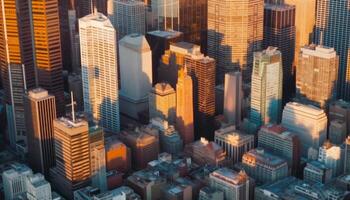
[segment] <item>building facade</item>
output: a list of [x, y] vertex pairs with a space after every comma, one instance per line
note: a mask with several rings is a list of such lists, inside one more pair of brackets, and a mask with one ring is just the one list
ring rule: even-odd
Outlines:
[[224, 112], [225, 119], [227, 123], [232, 124], [238, 127], [241, 123], [242, 117], [242, 106], [243, 100], [242, 79], [242, 74], [239, 72], [233, 72], [229, 73], [225, 73], [224, 91], [224, 108], [223, 112]]

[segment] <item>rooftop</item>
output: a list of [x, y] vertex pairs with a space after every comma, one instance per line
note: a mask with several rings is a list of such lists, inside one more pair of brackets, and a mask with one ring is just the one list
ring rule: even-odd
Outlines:
[[39, 87], [40, 88], [37, 88], [33, 89], [28, 92], [28, 96], [33, 99], [38, 100], [47, 99], [45, 98], [53, 97], [53, 96], [48, 94], [48, 91], [44, 89]]
[[175, 91], [171, 86], [170, 84], [162, 82], [163, 83], [157, 83], [154, 87], [153, 91], [157, 94], [161, 95], [161, 96], [170, 94], [175, 93]]
[[286, 160], [274, 155], [267, 152], [262, 148], [258, 147], [258, 148], [250, 150], [251, 151], [247, 152], [243, 155], [243, 159], [246, 160], [253, 160], [257, 163], [258, 163], [274, 167], [277, 167], [286, 163]]
[[227, 168], [220, 168], [209, 175], [220, 179], [221, 179], [233, 185], [238, 185], [245, 184], [245, 183], [249, 177], [247, 175], [244, 171], [242, 171], [238, 173], [237, 172]]
[[145, 37], [141, 34], [137, 33], [133, 33], [133, 34], [126, 35], [126, 36], [122, 38], [119, 42], [119, 45], [121, 45], [127, 48], [134, 50], [134, 51], [143, 52], [151, 51], [150, 47]]
[[178, 37], [182, 35], [182, 32], [175, 31], [171, 30], [170, 31], [166, 31], [154, 30], [156, 31], [152, 31], [148, 32], [148, 34], [153, 35], [160, 37], [166, 38], [169, 39]]
[[337, 54], [334, 48], [327, 47], [319, 45], [311, 44], [312, 45], [308, 45], [301, 48], [302, 55], [303, 57], [308, 56], [313, 56], [328, 59], [333, 58], [337, 56]]

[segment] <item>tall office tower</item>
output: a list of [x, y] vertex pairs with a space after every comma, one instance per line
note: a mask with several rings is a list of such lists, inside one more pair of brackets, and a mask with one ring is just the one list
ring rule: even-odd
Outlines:
[[241, 171], [238, 173], [230, 169], [226, 168], [221, 168], [209, 174], [209, 179], [210, 187], [220, 190], [224, 192], [224, 199], [227, 200], [248, 200], [253, 198], [252, 194], [254, 190], [254, 187], [252, 181], [244, 171]]
[[58, 0], [59, 21], [60, 27], [60, 35], [61, 49], [62, 67], [64, 70], [68, 70], [71, 71], [72, 69], [72, 64], [71, 45], [70, 35], [69, 24], [69, 17], [68, 13], [69, 5], [69, 0]]
[[74, 191], [83, 187], [90, 182], [91, 171], [90, 160], [89, 130], [88, 123], [81, 119], [76, 119], [73, 113], [73, 120], [63, 117], [55, 119], [53, 123], [55, 142], [55, 154], [56, 166], [50, 169], [50, 177], [54, 188], [68, 199], [72, 199]]
[[11, 165], [11, 168], [7, 170], [2, 173], [3, 189], [5, 197], [5, 200], [11, 200], [15, 199], [26, 192], [26, 182], [27, 176], [29, 176], [33, 174], [32, 170], [28, 167], [25, 165], [16, 163]]
[[231, 72], [226, 74], [225, 73], [224, 94], [224, 115], [227, 122], [236, 126], [238, 126], [241, 124], [242, 108], [243, 95], [242, 84], [242, 74], [239, 72]]
[[300, 104], [295, 102], [291, 102], [286, 104], [283, 111], [282, 120], [282, 126], [283, 126], [294, 133], [298, 136], [301, 142], [301, 155], [307, 158], [307, 153], [309, 148], [317, 149], [322, 146], [326, 139], [327, 135], [327, 117], [324, 111], [316, 107], [308, 105]]
[[90, 149], [91, 181], [91, 185], [98, 188], [103, 192], [107, 191], [107, 182], [106, 165], [106, 161], [104, 139], [104, 133], [102, 128], [98, 126], [93, 126], [89, 127], [89, 141]]
[[328, 102], [336, 98], [336, 92], [338, 73], [338, 62], [339, 60], [337, 54], [333, 48], [330, 48], [321, 46], [309, 45], [301, 48], [301, 52], [299, 57], [298, 68], [296, 72], [296, 97], [301, 101], [305, 103], [311, 103], [319, 107], [323, 108], [327, 107]]
[[81, 51], [82, 77], [83, 83], [84, 107], [84, 111], [94, 120], [98, 121], [101, 126], [108, 131], [114, 132], [118, 132], [120, 128], [119, 113], [118, 75], [117, 68], [118, 64], [117, 59], [117, 45], [116, 32], [109, 19], [100, 13], [94, 13], [79, 19], [79, 27]]
[[214, 59], [203, 55], [205, 54], [200, 53], [200, 48], [198, 45], [191, 53], [186, 56], [184, 64], [188, 71], [188, 74], [192, 77], [193, 83], [194, 114], [195, 124], [194, 123], [196, 133], [195, 137], [198, 138], [202, 136], [209, 138], [213, 138], [213, 120], [215, 112], [215, 72], [216, 64]]
[[266, 3], [264, 10], [264, 35], [263, 48], [267, 48], [268, 46], [272, 46], [276, 47], [281, 51], [282, 55], [283, 77], [283, 102], [286, 103], [292, 96], [294, 92], [293, 75], [293, 66], [295, 47], [295, 11], [296, 13], [295, 6], [286, 4], [278, 4]]
[[76, 109], [79, 111], [83, 111], [83, 103], [84, 105], [83, 98], [83, 93], [82, 82], [82, 78], [81, 73], [77, 74], [76, 73], [72, 73], [68, 75], [68, 88], [70, 92], [73, 92], [74, 98], [74, 99], [76, 102]]
[[345, 141], [344, 147], [345, 145], [344, 156], [344, 173], [346, 174], [350, 173], [350, 137], [348, 136]]
[[288, 165], [286, 160], [274, 155], [267, 152], [262, 148], [258, 147], [258, 148], [251, 150], [243, 155], [242, 160], [242, 166], [248, 175], [253, 178], [258, 183], [265, 184], [270, 182], [274, 182], [280, 179], [284, 178], [288, 176]]
[[126, 145], [116, 138], [116, 136], [113, 136], [105, 138], [106, 164], [107, 171], [110, 171], [115, 170], [120, 172], [125, 173], [129, 171], [131, 167], [131, 154], [130, 150]]
[[149, 32], [146, 34], [146, 38], [151, 48], [152, 52], [152, 58], [153, 76], [152, 74], [153, 85], [154, 85], [159, 82], [161, 82], [158, 77], [158, 70], [160, 62], [160, 60], [165, 51], [166, 50], [170, 48], [170, 44], [173, 43], [179, 42], [183, 40], [183, 34], [180, 32], [174, 31], [168, 30], [170, 31], [162, 31], [156, 30], [158, 31], [153, 31]]
[[121, 84], [120, 97], [120, 111], [125, 114], [135, 119], [138, 119], [138, 113], [148, 109], [148, 94], [152, 87], [152, 53], [149, 45], [145, 37], [137, 33], [133, 33], [122, 38], [119, 42], [120, 71]]
[[174, 30], [179, 31], [180, 22], [179, 11], [180, 7], [179, 6], [179, 0], [152, 0], [151, 3], [151, 10], [152, 18], [150, 26], [148, 26], [148, 30]]
[[176, 87], [176, 126], [185, 144], [190, 143], [194, 141], [194, 121], [193, 98], [193, 82], [191, 77], [187, 73], [187, 67], [183, 67], [179, 69], [179, 73], [177, 82]]
[[76, 73], [80, 73], [81, 69], [80, 60], [80, 46], [79, 42], [78, 23], [77, 9], [75, 6], [73, 2], [71, 2], [68, 10], [68, 23], [70, 42], [70, 47], [71, 59], [72, 71]]
[[281, 52], [274, 47], [268, 47], [265, 51], [259, 52], [254, 53], [254, 63], [252, 75], [251, 96], [250, 121], [258, 127], [265, 124], [272, 123], [279, 123], [281, 117], [282, 103], [282, 86], [283, 74]]
[[306, 163], [306, 167], [304, 167], [303, 176], [303, 180], [311, 184], [319, 183], [321, 184], [325, 184], [329, 182], [332, 178], [332, 169], [328, 167], [323, 163], [315, 160], [313, 160], [311, 161]]
[[40, 88], [35, 88], [37, 89], [30, 90], [24, 98], [25, 112], [26, 125], [27, 129], [28, 151], [28, 157], [30, 158], [28, 161], [31, 167], [34, 171], [38, 171], [46, 175], [49, 173], [49, 169], [55, 165], [54, 154], [55, 156], [54, 147], [54, 140], [53, 121], [56, 117], [55, 97], [53, 95], [49, 95], [47, 90]]
[[146, 127], [141, 127], [139, 128], [135, 128], [135, 130], [130, 130], [122, 131], [119, 136], [121, 141], [127, 145], [131, 149], [132, 155], [133, 168], [138, 170], [146, 167], [149, 162], [157, 159], [159, 152], [159, 138], [157, 129], [153, 129]]
[[222, 128], [220, 129], [215, 131], [215, 136], [214, 140], [216, 144], [220, 145], [227, 153], [227, 156], [232, 160], [234, 164], [241, 161], [243, 154], [254, 148], [254, 136], [243, 132], [238, 130], [236, 130], [235, 126], [228, 126], [230, 127]]
[[55, 96], [56, 104], [56, 115], [61, 116], [65, 114], [64, 93], [62, 73], [62, 60], [60, 42], [60, 29], [58, 5], [58, 0], [31, 0], [32, 24], [34, 48], [34, 60], [37, 71], [37, 80], [40, 87], [42, 87]]
[[[295, 6], [295, 25], [296, 31], [294, 61], [293, 67], [298, 67], [298, 60], [300, 52], [301, 47], [308, 45], [313, 42], [312, 41], [312, 37], [313, 31], [315, 24], [316, 0], [307, 0], [309, 1], [301, 0], [284, 0], [284, 3]], [[294, 68], [293, 72], [296, 69]]]
[[176, 114], [176, 93], [175, 91], [169, 84], [165, 83], [159, 83], [154, 86], [154, 87], [149, 94], [149, 119], [158, 117], [166, 120], [171, 124], [175, 124]]
[[32, 57], [33, 56], [31, 34], [29, 5], [28, 1], [3, 1], [0, 10], [1, 14], [0, 19], [0, 64], [1, 80], [4, 91], [4, 96], [6, 107], [8, 134], [10, 144], [13, 149], [17, 149], [17, 142], [26, 140], [26, 131], [24, 115], [23, 94], [24, 96], [25, 90], [23, 77], [25, 74], [25, 82], [28, 89], [35, 87], [35, 69]]
[[345, 140], [347, 135], [346, 128], [346, 122], [345, 122], [341, 120], [331, 120], [329, 126], [328, 131], [328, 137], [331, 143], [338, 145], [339, 145], [343, 144]]
[[344, 121], [346, 125], [346, 132], [349, 133], [350, 133], [350, 103], [346, 101], [340, 99], [332, 102], [329, 105], [329, 111], [328, 113], [329, 117], [329, 121], [336, 119]]
[[30, 175], [28, 176], [26, 182], [26, 187], [27, 193], [26, 191], [26, 196], [28, 200], [52, 200], [51, 186], [49, 182], [45, 180], [45, 178], [43, 174], [37, 173], [38, 174]]
[[292, 175], [297, 175], [300, 161], [300, 140], [297, 135], [289, 131], [284, 127], [280, 125], [269, 125], [261, 127], [258, 133], [258, 146], [263, 148], [272, 153], [287, 160], [288, 165], [291, 170], [290, 171]]
[[217, 70], [216, 83], [223, 83], [225, 73], [234, 70], [240, 69], [242, 72], [244, 82], [249, 81], [253, 64], [253, 52], [261, 50], [261, 45], [263, 38], [264, 0], [227, 0], [223, 1], [217, 0], [208, 0], [208, 55], [217, 61]]
[[318, 162], [319, 161], [323, 163], [328, 167], [332, 169], [332, 176], [335, 177], [339, 176], [342, 172], [343, 174], [344, 166], [342, 155], [343, 157], [343, 155], [341, 147], [330, 143], [331, 142], [327, 141], [319, 148]]
[[180, 30], [184, 35], [184, 41], [188, 42], [193, 43], [200, 46], [202, 53], [206, 53], [207, 49], [207, 37], [208, 21], [207, 23], [208, 15], [208, 0], [198, 0], [194, 1], [190, 0], [179, 0], [179, 4]]
[[323, 45], [334, 48], [339, 56], [339, 68], [337, 90], [337, 94], [338, 98], [341, 98], [346, 100], [350, 100], [350, 69], [348, 69], [348, 55], [350, 47], [350, 28], [349, 24], [350, 18], [350, 14], [349, 10], [350, 4], [349, 0], [317, 0], [316, 16], [315, 37], [314, 43], [318, 44]]
[[144, 35], [146, 30], [145, 25], [146, 10], [146, 6], [144, 2], [140, 1], [130, 0], [109, 0], [108, 7], [108, 16], [112, 23], [115, 29], [117, 30], [118, 40], [122, 39], [125, 36], [134, 33], [138, 33]]

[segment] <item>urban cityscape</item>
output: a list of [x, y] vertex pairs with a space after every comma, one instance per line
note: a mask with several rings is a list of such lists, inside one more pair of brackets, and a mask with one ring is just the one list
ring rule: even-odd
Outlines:
[[0, 0], [0, 200], [350, 200], [350, 0]]

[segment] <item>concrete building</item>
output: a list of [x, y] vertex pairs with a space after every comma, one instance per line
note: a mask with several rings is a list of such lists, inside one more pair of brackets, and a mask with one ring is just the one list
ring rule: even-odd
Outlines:
[[350, 37], [350, 29], [347, 23], [345, 26], [344, 22], [347, 22], [350, 20], [350, 14], [348, 11], [349, 4], [348, 0], [316, 0], [316, 21], [314, 35], [315, 33], [314, 43], [321, 45], [324, 45], [329, 47], [333, 47], [339, 56], [339, 70], [337, 79], [337, 97], [346, 100], [350, 100], [350, 86], [349, 82], [350, 78], [350, 70], [348, 60], [350, 46], [350, 42], [348, 38]]
[[317, 149], [322, 146], [326, 139], [327, 135], [327, 117], [324, 111], [320, 109], [313, 106], [301, 104], [294, 102], [290, 102], [284, 107], [282, 119], [282, 125], [290, 131], [296, 134], [299, 138], [301, 142], [301, 155], [305, 157], [307, 156], [308, 149], [311, 147]]
[[81, 119], [75, 119], [74, 114], [72, 119], [62, 117], [55, 119], [53, 124], [55, 141], [55, 154], [56, 166], [50, 169], [50, 179], [53, 185], [54, 189], [61, 193], [64, 197], [69, 199], [73, 198], [73, 192], [76, 190], [86, 186], [90, 182], [91, 174], [89, 136], [89, 128], [87, 122]]
[[252, 75], [251, 94], [250, 121], [258, 127], [270, 123], [277, 123], [281, 120], [282, 100], [283, 71], [282, 62], [282, 57], [281, 52], [274, 47], [269, 47], [265, 50], [260, 52], [254, 52], [254, 62]]
[[210, 187], [219, 190], [223, 191], [225, 200], [248, 200], [254, 197], [250, 194], [253, 192], [254, 188], [252, 181], [244, 171], [241, 171], [238, 173], [230, 169], [226, 168], [221, 168], [211, 173], [209, 176]]
[[220, 166], [225, 164], [225, 161], [226, 153], [221, 146], [211, 141], [210, 142], [204, 138], [201, 138], [200, 140], [193, 142], [195, 143], [190, 144], [185, 147], [185, 154], [190, 155], [193, 160], [193, 161], [199, 165], [204, 165], [206, 164], [216, 166]]
[[319, 183], [324, 184], [329, 182], [332, 178], [332, 169], [327, 167], [324, 163], [317, 161], [311, 161], [307, 163], [303, 173], [303, 180], [311, 184]]
[[2, 175], [3, 188], [5, 196], [5, 200], [10, 200], [15, 199], [21, 195], [26, 193], [26, 184], [27, 176], [33, 175], [33, 173], [31, 169], [25, 165], [21, 164], [13, 164], [10, 169], [3, 172]]
[[255, 181], [260, 184], [264, 184], [278, 180], [288, 176], [288, 166], [286, 160], [274, 155], [269, 153], [260, 147], [255, 149], [251, 150], [243, 155], [242, 160], [242, 167], [250, 177], [254, 178]]
[[328, 168], [332, 169], [332, 176], [335, 177], [336, 177], [343, 173], [344, 167], [343, 155], [344, 155], [340, 146], [337, 146], [333, 144], [328, 141], [326, 141], [319, 149], [318, 161], [319, 161], [325, 164]]
[[329, 111], [328, 113], [329, 121], [336, 119], [344, 121], [346, 124], [346, 132], [349, 133], [350, 133], [350, 103], [346, 101], [340, 99], [332, 102], [329, 105]]
[[297, 135], [289, 131], [284, 127], [280, 125], [269, 125], [261, 127], [258, 133], [258, 146], [274, 154], [287, 160], [288, 165], [290, 169], [291, 174], [297, 175], [298, 170], [300, 162], [301, 153], [300, 146], [301, 148], [300, 140]]
[[106, 163], [106, 167], [107, 171], [110, 171], [115, 170], [124, 173], [128, 172], [131, 168], [131, 151], [129, 147], [128, 147], [123, 143], [119, 140], [118, 140], [116, 136], [112, 136], [114, 137], [109, 137], [105, 138], [105, 149]]
[[90, 186], [89, 186], [82, 188], [74, 192], [74, 200], [125, 200], [141, 200], [141, 197], [137, 194], [130, 188], [126, 186], [124, 186], [105, 192], [101, 192], [98, 188]]
[[296, 72], [296, 96], [301, 102], [306, 103], [310, 103], [322, 108], [327, 107], [328, 102], [336, 98], [336, 81], [338, 77], [338, 68], [339, 58], [334, 48], [330, 48], [322, 46], [317, 46], [313, 45], [305, 46], [302, 48], [299, 56], [298, 69]]
[[149, 117], [150, 119], [158, 117], [166, 120], [171, 124], [175, 124], [176, 114], [176, 93], [175, 91], [169, 84], [165, 83], [159, 83], [154, 86], [154, 87], [149, 94]]
[[228, 127], [219, 129], [215, 131], [215, 135], [214, 139], [215, 143], [222, 147], [226, 153], [229, 158], [233, 161], [233, 165], [234, 164], [243, 160], [242, 159], [243, 154], [254, 148], [254, 136], [250, 135], [238, 130], [237, 131], [234, 125]]
[[121, 82], [120, 99], [120, 111], [124, 114], [129, 116], [135, 119], [138, 119], [138, 113], [147, 110], [148, 106], [148, 94], [151, 90], [152, 86], [152, 53], [149, 45], [146, 39], [143, 35], [137, 33], [133, 33], [122, 38], [119, 42], [120, 75]]
[[49, 182], [45, 180], [44, 176], [42, 174], [38, 173], [37, 174], [31, 175], [28, 176], [26, 180], [26, 196], [28, 200], [51, 200], [52, 198], [51, 190], [51, 186]]
[[224, 194], [221, 190], [212, 188], [207, 186], [202, 188], [201, 189], [199, 195], [199, 200], [224, 200]]
[[119, 110], [118, 79], [118, 72], [117, 68], [118, 64], [117, 57], [117, 45], [116, 32], [111, 22], [107, 17], [100, 13], [94, 13], [79, 19], [79, 27], [81, 54], [82, 76], [83, 84], [84, 106], [84, 111], [88, 114], [89, 120], [93, 120], [98, 122], [98, 124], [108, 131], [116, 133], [120, 131]]
[[150, 161], [157, 159], [159, 152], [159, 135], [158, 130], [148, 127], [138, 127], [133, 130], [126, 130], [121, 132], [119, 136], [120, 140], [131, 149], [132, 167], [135, 169], [141, 169], [145, 168]]
[[244, 83], [252, 77], [250, 75], [253, 64], [253, 52], [261, 50], [261, 45], [263, 38], [264, 0], [242, 0], [226, 1], [210, 0], [208, 3], [208, 55], [217, 61], [217, 73], [216, 77], [217, 83], [223, 83], [224, 79], [224, 74], [233, 70], [241, 70]]
[[267, 48], [268, 46], [272, 46], [276, 47], [281, 51], [282, 55], [283, 77], [283, 103], [288, 102], [294, 92], [294, 86], [293, 81], [294, 71], [293, 65], [295, 49], [295, 43], [296, 31], [295, 18], [296, 10], [294, 5], [290, 5], [283, 3], [271, 1], [269, 2], [265, 1], [264, 12], [264, 35], [263, 48]]
[[122, 39], [125, 36], [134, 33], [138, 33], [144, 35], [146, 30], [145, 24], [146, 20], [146, 5], [143, 1], [127, 0], [109, 0], [108, 7], [108, 16], [117, 32], [118, 36], [118, 40]]
[[53, 95], [49, 95], [47, 90], [40, 88], [35, 88], [37, 89], [30, 90], [24, 98], [26, 126], [27, 128], [28, 154], [29, 159], [28, 161], [32, 169], [42, 173], [48, 176], [49, 169], [55, 165], [55, 161], [54, 158], [55, 154], [54, 149], [54, 136], [53, 121], [56, 117], [56, 109], [55, 98]]
[[344, 172], [345, 174], [350, 173], [350, 137], [348, 136], [345, 141], [344, 147], [345, 145], [344, 156]]
[[241, 72], [232, 72], [230, 73], [226, 73], [225, 75], [224, 88], [224, 106], [223, 110], [225, 118], [227, 122], [227, 123], [232, 124], [238, 127], [241, 123], [242, 117], [243, 90], [242, 89], [242, 76]]
[[329, 133], [328, 135], [330, 142], [334, 144], [339, 145], [343, 144], [345, 140], [347, 135], [346, 126], [347, 126], [346, 122], [345, 122], [341, 120], [334, 120], [330, 121], [329, 129]]

